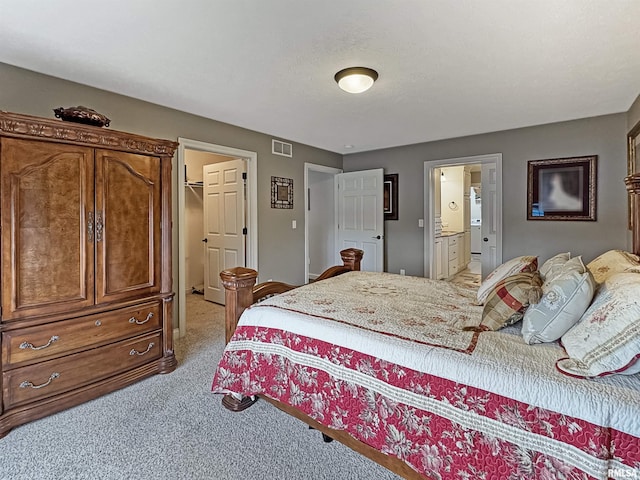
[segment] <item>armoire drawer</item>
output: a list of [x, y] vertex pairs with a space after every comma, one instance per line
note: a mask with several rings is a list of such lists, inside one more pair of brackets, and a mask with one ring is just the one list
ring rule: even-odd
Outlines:
[[122, 341], [118, 343], [40, 363], [3, 372], [3, 395], [4, 407], [8, 408], [72, 390], [160, 358], [162, 354], [162, 333], [153, 334]]
[[44, 360], [146, 333], [162, 328], [161, 310], [158, 301], [89, 316], [60, 321], [38, 326], [4, 332], [2, 336], [2, 357], [4, 368], [34, 363]]

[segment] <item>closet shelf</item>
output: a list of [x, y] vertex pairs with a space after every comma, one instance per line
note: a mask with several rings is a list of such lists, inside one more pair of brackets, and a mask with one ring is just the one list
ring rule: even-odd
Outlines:
[[184, 185], [187, 187], [203, 187], [203, 182], [201, 181], [195, 181], [197, 182], [191, 181], [186, 181]]

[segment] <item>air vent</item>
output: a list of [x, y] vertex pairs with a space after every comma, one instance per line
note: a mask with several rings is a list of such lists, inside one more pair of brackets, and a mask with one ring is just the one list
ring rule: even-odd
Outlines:
[[286, 143], [278, 140], [272, 139], [272, 153], [278, 155], [289, 157], [292, 157], [292, 144]]

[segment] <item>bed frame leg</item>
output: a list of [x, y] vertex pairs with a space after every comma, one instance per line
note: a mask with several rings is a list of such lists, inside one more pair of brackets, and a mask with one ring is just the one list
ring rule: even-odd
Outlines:
[[254, 404], [258, 400], [257, 396], [242, 397], [240, 400], [230, 394], [228, 394], [223, 397], [222, 401], [222, 405], [227, 409], [234, 412], [239, 412], [244, 410], [248, 408]]

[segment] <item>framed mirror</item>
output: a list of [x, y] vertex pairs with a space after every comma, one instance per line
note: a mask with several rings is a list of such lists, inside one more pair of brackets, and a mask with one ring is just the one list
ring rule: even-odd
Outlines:
[[[640, 170], [637, 164], [638, 160], [637, 153], [640, 149], [640, 122], [638, 122], [629, 132], [627, 136], [627, 150], [628, 154], [627, 161], [627, 174], [632, 175]], [[628, 194], [628, 227], [630, 231], [632, 228], [633, 208], [630, 194]]]

